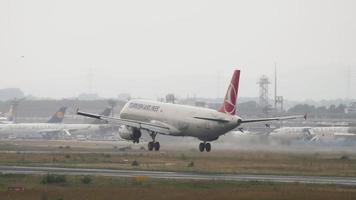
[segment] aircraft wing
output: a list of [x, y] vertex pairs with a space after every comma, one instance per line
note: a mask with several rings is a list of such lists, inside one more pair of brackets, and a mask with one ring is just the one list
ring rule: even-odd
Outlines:
[[144, 122], [136, 120], [131, 120], [118, 118], [100, 115], [90, 113], [82, 112], [78, 110], [77, 109], [77, 114], [80, 115], [93, 118], [102, 120], [107, 122], [116, 123], [121, 125], [125, 125], [131, 127], [133, 127], [150, 131], [157, 132], [163, 134], [169, 134], [172, 127], [169, 127], [169, 126], [159, 122], [154, 121], [150, 123], [151, 122]]
[[62, 131], [62, 129], [42, 129], [38, 131], [38, 133], [43, 134], [48, 134], [57, 133]]
[[67, 136], [71, 136], [71, 134], [69, 130], [65, 129], [63, 131]]
[[69, 136], [71, 136], [71, 133], [69, 132], [74, 131], [76, 130], [66, 129], [44, 129], [37, 132], [43, 135], [44, 134], [54, 134], [63, 133]]
[[349, 138], [347, 137], [352, 138], [356, 138], [356, 134], [352, 133], [334, 133], [335, 138], [336, 137], [339, 137], [344, 138], [342, 137], [347, 138]]
[[279, 117], [269, 118], [253, 119], [243, 119], [241, 120], [241, 124], [244, 123], [262, 122], [271, 121], [273, 121], [288, 120], [293, 119], [304, 118], [305, 120], [307, 119], [307, 115], [296, 115], [292, 116]]

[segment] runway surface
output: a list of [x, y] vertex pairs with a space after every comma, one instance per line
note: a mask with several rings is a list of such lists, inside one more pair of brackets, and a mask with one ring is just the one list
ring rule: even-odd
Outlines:
[[257, 181], [264, 182], [287, 183], [298, 183], [321, 184], [350, 185], [356, 186], [356, 177], [332, 177], [310, 176], [293, 176], [271, 175], [260, 175], [238, 174], [212, 174], [200, 173], [178, 172], [147, 171], [129, 170], [121, 170], [99, 169], [70, 168], [52, 167], [35, 167], [13, 166], [0, 166], [0, 172], [3, 173], [30, 174], [44, 174], [51, 173], [55, 174], [76, 175], [92, 175], [101, 176], [124, 177], [145, 177], [161, 179], [172, 179], [195, 180], [207, 180], [230, 181]]

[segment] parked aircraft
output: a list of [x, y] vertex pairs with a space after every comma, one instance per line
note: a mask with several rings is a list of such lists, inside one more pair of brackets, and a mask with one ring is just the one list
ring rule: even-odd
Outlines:
[[[41, 135], [42, 134], [44, 138], [50, 139], [54, 139], [62, 137], [63, 135], [70, 136], [76, 138], [80, 137], [90, 138], [92, 135], [97, 134], [103, 135], [108, 133], [111, 134], [115, 132], [117, 132], [118, 127], [115, 127], [104, 122], [104, 121], [96, 119], [89, 123], [75, 124], [57, 124], [56, 128], [60, 131], [41, 131]], [[58, 118], [62, 118], [61, 123], [64, 117], [65, 111], [61, 112], [57, 112], [57, 114], [52, 117], [48, 122], [48, 123], [52, 123]], [[101, 115], [105, 116], [109, 116], [111, 114], [112, 110], [111, 108], [105, 108], [101, 113]], [[55, 126], [51, 126], [55, 129], [56, 129]]]
[[10, 108], [8, 112], [3, 114], [2, 115], [1, 117], [0, 115], [0, 124], [7, 124], [14, 123], [14, 114], [13, 105], [10, 105]]
[[[94, 121], [89, 122], [90, 128], [81, 130], [78, 130], [72, 133], [72, 136], [80, 140], [85, 140], [82, 138], [87, 138], [87, 139], [92, 137], [103, 138], [103, 136], [112, 136], [116, 133], [118, 132], [119, 126], [111, 124], [109, 124], [105, 121], [97, 119], [92, 120]], [[112, 112], [112, 108], [105, 108], [100, 114], [100, 115], [105, 116], [109, 116]]]
[[269, 135], [272, 140], [277, 140], [283, 143], [289, 143], [293, 141], [300, 140], [309, 141], [313, 142], [314, 141], [329, 141], [339, 139], [351, 139], [356, 141], [356, 127], [284, 127], [273, 130]]
[[153, 149], [157, 151], [160, 149], [160, 144], [156, 139], [156, 134], [161, 134], [175, 136], [189, 136], [198, 138], [202, 141], [199, 145], [199, 150], [209, 152], [211, 149], [210, 141], [216, 140], [222, 135], [245, 123], [303, 118], [303, 115], [270, 118], [258, 119], [243, 119], [236, 115], [236, 106], [240, 76], [240, 70], [236, 70], [234, 73], [223, 103], [218, 110], [182, 105], [173, 104], [147, 100], [132, 100], [128, 101], [121, 111], [119, 118], [112, 117], [108, 117], [100, 115], [78, 111], [77, 114], [84, 116], [95, 118], [120, 125], [119, 132], [120, 136], [124, 139], [133, 141], [134, 143], [138, 143], [142, 133], [146, 133], [150, 135], [152, 139], [148, 144], [148, 150], [152, 151]]
[[28, 136], [34, 133], [39, 133], [44, 136], [55, 133], [56, 132], [62, 132], [66, 130], [62, 125], [61, 123], [63, 120], [66, 109], [66, 107], [61, 107], [47, 122], [43, 123], [16, 123], [0, 124], [0, 134], [5, 135], [11, 135], [16, 134], [14, 135], [19, 135], [22, 137]]
[[16, 99], [11, 100], [11, 103], [9, 111], [0, 115], [0, 124], [3, 124], [16, 123], [16, 110], [18, 106], [21, 101], [25, 100], [25, 98], [19, 98], [21, 99], [14, 98]]
[[67, 108], [66, 107], [62, 107], [45, 123], [62, 123], [64, 118], [65, 113]]

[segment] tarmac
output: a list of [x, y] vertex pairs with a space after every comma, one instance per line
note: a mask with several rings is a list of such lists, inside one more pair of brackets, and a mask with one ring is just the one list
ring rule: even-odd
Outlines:
[[144, 177], [156, 179], [187, 180], [201, 180], [224, 181], [253, 181], [262, 182], [285, 183], [295, 183], [318, 184], [326, 184], [343, 185], [356, 186], [356, 177], [343, 177], [321, 176], [296, 176], [274, 175], [237, 174], [223, 174], [209, 173], [183, 172], [155, 171], [127, 170], [98, 169], [78, 168], [51, 167], [33, 166], [29, 167], [25, 166], [0, 166], [0, 173], [25, 174], [46, 174], [50, 173], [52, 174], [75, 175], [92, 175], [99, 176], [120, 177], [125, 178]]

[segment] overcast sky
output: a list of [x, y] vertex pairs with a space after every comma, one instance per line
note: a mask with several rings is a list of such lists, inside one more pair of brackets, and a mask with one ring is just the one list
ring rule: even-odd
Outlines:
[[179, 0], [175, 1], [163, 0], [92, 1], [88, 0], [0, 0], [0, 88], [11, 87], [18, 87], [24, 90], [26, 94], [32, 94], [37, 96], [58, 98], [74, 96], [84, 92], [95, 92], [104, 97], [114, 97], [118, 94], [127, 92], [136, 97], [149, 98], [161, 97], [170, 92], [182, 97], [195, 95], [199, 97], [223, 97], [234, 69], [241, 69], [240, 96], [258, 96], [257, 80], [259, 76], [265, 74], [273, 78], [275, 61], [278, 68], [279, 94], [291, 100], [344, 98], [348, 96], [348, 85], [350, 85], [349, 97], [356, 98], [356, 38], [356, 0], [320, 0], [292, 1], [285, 0], [237, 1]]

